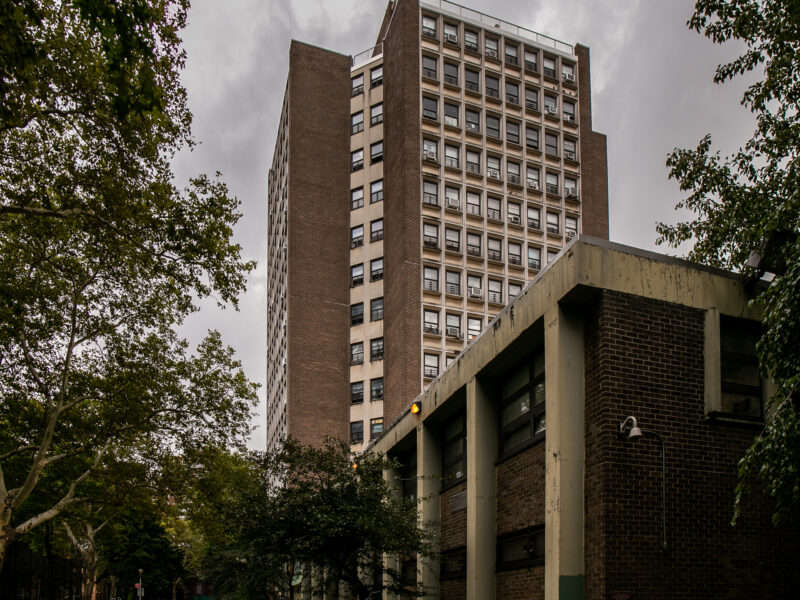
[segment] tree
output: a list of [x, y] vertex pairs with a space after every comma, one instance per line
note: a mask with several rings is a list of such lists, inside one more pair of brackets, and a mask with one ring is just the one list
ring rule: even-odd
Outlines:
[[150, 465], [204, 444], [240, 444], [249, 431], [248, 421], [255, 399], [255, 385], [247, 380], [232, 352], [213, 331], [193, 352], [173, 329], [209, 295], [234, 306], [253, 263], [242, 260], [240, 247], [231, 241], [233, 227], [239, 218], [238, 205], [219, 178], [197, 177], [183, 190], [174, 184], [169, 160], [179, 148], [191, 143], [189, 112], [178, 76], [185, 60], [177, 32], [186, 23], [186, 0], [25, 0], [21, 2], [0, 1], [0, 331], [0, 566], [7, 544], [81, 500], [80, 491], [93, 471], [101, 471], [107, 457], [122, 454]]
[[714, 80], [719, 84], [748, 73], [761, 73], [761, 78], [748, 87], [741, 102], [757, 117], [757, 129], [741, 149], [729, 157], [711, 152], [711, 135], [704, 137], [695, 150], [675, 149], [667, 160], [671, 178], [678, 180], [681, 189], [691, 194], [677, 205], [694, 213], [694, 219], [674, 225], [658, 224], [659, 242], [677, 246], [686, 241], [694, 241], [689, 259], [718, 267], [739, 271], [755, 280], [768, 271], [774, 276], [768, 286], [753, 286], [754, 302], [761, 307], [765, 331], [758, 345], [761, 367], [772, 376], [777, 389], [767, 405], [767, 424], [741, 461], [735, 515], [740, 510], [742, 497], [754, 476], [760, 478], [766, 492], [775, 499], [774, 521], [796, 522], [800, 513], [800, 307], [800, 112], [800, 4], [794, 0], [699, 0], [687, 25], [719, 44], [735, 39], [746, 44], [747, 50], [738, 58], [717, 68]]
[[[207, 564], [216, 564], [215, 572], [208, 572], [217, 592], [234, 592], [227, 585], [251, 581], [255, 577], [269, 577], [269, 587], [259, 580], [259, 585], [237, 590], [241, 598], [272, 598], [280, 591], [292, 598], [299, 575], [307, 579], [312, 572], [315, 585], [323, 586], [333, 595], [342, 583], [360, 600], [385, 589], [405, 597], [423, 595], [416, 582], [403, 582], [399, 570], [383, 564], [383, 555], [405, 558], [415, 555], [429, 556], [431, 549], [429, 534], [418, 522], [415, 504], [396, 493], [391, 482], [384, 480], [384, 471], [398, 466], [381, 453], [371, 453], [360, 456], [355, 463], [346, 442], [329, 441], [321, 448], [308, 447], [288, 439], [282, 449], [273, 453], [251, 455], [249, 483], [238, 491], [225, 508], [223, 521], [228, 524], [228, 543], [212, 547]], [[257, 587], [262, 595], [251, 593]]]

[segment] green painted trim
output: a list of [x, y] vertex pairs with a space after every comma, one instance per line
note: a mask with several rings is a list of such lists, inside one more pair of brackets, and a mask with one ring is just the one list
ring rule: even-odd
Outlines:
[[584, 575], [567, 576], [563, 575], [559, 577], [559, 600], [584, 600]]

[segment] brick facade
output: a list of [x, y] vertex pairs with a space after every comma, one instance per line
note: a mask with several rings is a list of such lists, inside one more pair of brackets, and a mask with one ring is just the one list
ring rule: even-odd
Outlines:
[[540, 443], [504, 461], [497, 466], [497, 534], [501, 535], [534, 526], [538, 526], [544, 524], [544, 496], [545, 466], [544, 443]]
[[349, 416], [349, 370], [347, 345], [349, 321], [349, 253], [348, 242], [349, 220], [349, 174], [348, 170], [349, 136], [350, 57], [293, 41], [290, 50], [290, 62], [287, 92], [289, 109], [289, 151], [288, 252], [290, 257], [288, 271], [288, 433], [305, 444], [321, 444], [324, 434], [347, 439]]
[[[586, 433], [585, 468], [585, 575], [587, 599], [624, 599], [785, 598], [796, 597], [800, 584], [797, 559], [797, 544], [786, 530], [771, 526], [768, 501], [752, 501], [741, 521], [734, 528], [730, 524], [737, 463], [757, 431], [708, 423], [704, 417], [704, 311], [664, 302], [603, 290], [585, 328]], [[666, 527], [668, 551], [661, 552], [661, 455], [659, 442], [649, 436], [635, 441], [617, 439], [615, 424], [627, 415], [635, 415], [642, 427], [659, 432], [666, 443]]]

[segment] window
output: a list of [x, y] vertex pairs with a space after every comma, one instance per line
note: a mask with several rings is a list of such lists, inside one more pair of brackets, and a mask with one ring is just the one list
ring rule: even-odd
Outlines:
[[566, 83], [571, 84], [575, 84], [575, 70], [574, 65], [567, 63], [562, 62], [561, 69], [562, 76], [562, 80]]
[[445, 250], [452, 252], [460, 252], [460, 230], [449, 227], [445, 229]]
[[435, 310], [425, 309], [423, 312], [424, 333], [439, 335], [439, 312]]
[[556, 78], [556, 72], [555, 59], [545, 56], [543, 59], [543, 72], [546, 77]]
[[526, 48], [524, 53], [525, 69], [528, 71], [534, 72], [538, 71], [538, 54], [536, 51], [530, 50]]
[[384, 382], [383, 377], [371, 379], [370, 384], [370, 401], [378, 401], [383, 400], [384, 396]]
[[457, 33], [458, 29], [457, 25], [452, 24], [448, 23], [443, 24], [444, 37], [444, 41], [448, 43], [457, 44], [458, 42], [458, 37]]
[[503, 300], [503, 296], [502, 291], [503, 285], [502, 281], [490, 279], [488, 281], [488, 301], [492, 303], [502, 304]]
[[507, 64], [516, 66], [518, 63], [519, 50], [518, 46], [506, 42], [504, 46], [505, 52], [505, 61]]
[[364, 153], [363, 149], [362, 149], [351, 152], [351, 169], [353, 172], [362, 169], [364, 165]]
[[436, 141], [428, 139], [423, 139], [423, 159], [427, 161], [438, 162], [438, 144]]
[[351, 190], [351, 210], [353, 210], [362, 207], [364, 203], [364, 191], [363, 186], [355, 189]]
[[351, 115], [351, 134], [360, 133], [364, 128], [364, 117], [363, 110]]
[[383, 122], [383, 107], [382, 103], [380, 103], [375, 105], [370, 108], [370, 124], [374, 126]]
[[560, 221], [559, 214], [548, 211], [546, 215], [547, 232], [553, 234], [560, 234]]
[[545, 539], [544, 528], [540, 526], [504, 535], [497, 538], [496, 570], [500, 571], [525, 568], [538, 564], [543, 564], [545, 553]]
[[455, 271], [451, 271], [447, 270], [446, 273], [446, 294], [461, 295], [460, 286], [461, 276], [459, 272]]
[[480, 92], [480, 73], [477, 71], [471, 69], [465, 68], [465, 86], [466, 90], [476, 92]]
[[363, 443], [363, 421], [356, 421], [350, 423], [350, 443], [352, 444]]
[[383, 179], [377, 180], [371, 183], [370, 190], [370, 202], [374, 203], [382, 201], [384, 196], [383, 191]]
[[467, 235], [467, 254], [472, 256], [481, 257], [481, 236], [480, 234], [468, 232]]
[[518, 123], [508, 120], [506, 122], [506, 136], [507, 142], [515, 144], [520, 144], [520, 126]]
[[350, 365], [358, 365], [363, 364], [364, 352], [363, 346], [363, 342], [358, 342], [350, 344]]
[[363, 323], [364, 317], [364, 307], [363, 303], [359, 303], [351, 305], [350, 309], [351, 313], [351, 326], [359, 325]]
[[528, 249], [528, 265], [529, 269], [540, 270], [541, 268], [541, 249], [537, 247], [529, 246]]
[[467, 172], [480, 175], [480, 151], [470, 150], [468, 149], [466, 152], [466, 168]]
[[489, 196], [487, 199], [487, 218], [492, 219], [498, 221], [502, 220], [502, 208], [501, 199]]
[[554, 250], [548, 249], [547, 254], [547, 263], [549, 264], [554, 261], [557, 257], [559, 252], [558, 250]]
[[359, 264], [351, 266], [351, 287], [355, 287], [363, 284], [363, 274], [364, 276], [363, 264]]
[[383, 360], [384, 352], [384, 341], [383, 337], [375, 338], [370, 341], [370, 361], [373, 362]]
[[423, 106], [423, 110], [422, 114], [423, 118], [426, 118], [432, 120], [438, 120], [438, 102], [436, 99], [425, 96], [422, 99]]
[[489, 260], [502, 261], [502, 243], [500, 239], [495, 238], [487, 237], [487, 256]]
[[383, 219], [378, 219], [370, 222], [370, 241], [374, 242], [382, 240], [384, 236]]
[[438, 249], [439, 245], [438, 236], [439, 228], [437, 224], [425, 222], [423, 225], [423, 245], [428, 248]]
[[530, 149], [538, 151], [539, 149], [539, 128], [527, 125], [526, 128], [526, 147]]
[[572, 161], [577, 161], [576, 146], [576, 141], [565, 137], [563, 142], [565, 159]]
[[[479, 317], [467, 317], [467, 340], [469, 341], [479, 336], [482, 328], [482, 319]], [[481, 288], [476, 288], [479, 290]]]
[[460, 339], [461, 335], [461, 316], [457, 314], [448, 313], [446, 316], [446, 334], [448, 337], [452, 337]]
[[375, 163], [383, 161], [383, 141], [379, 141], [372, 144], [370, 148], [371, 154], [371, 163]]
[[351, 228], [350, 241], [350, 247], [353, 248], [363, 246], [364, 238], [364, 230], [363, 225], [359, 225]]
[[558, 135], [551, 133], [545, 133], [545, 151], [547, 155], [552, 156], [558, 156]]
[[519, 86], [516, 82], [506, 81], [505, 87], [506, 91], [506, 101], [511, 104], [518, 105], [519, 103]]
[[564, 118], [567, 122], [575, 123], [576, 119], [575, 109], [575, 105], [572, 101], [562, 100], [562, 106]]
[[517, 242], [508, 241], [508, 260], [509, 264], [517, 265], [521, 265], [521, 244]]
[[567, 238], [575, 237], [578, 232], [578, 222], [576, 217], [572, 217], [566, 216], [564, 222], [565, 230], [565, 234]]
[[472, 191], [467, 191], [466, 196], [466, 200], [467, 212], [472, 215], [481, 216], [481, 198], [480, 193]]
[[460, 151], [459, 147], [445, 144], [445, 166], [453, 168], [459, 168], [459, 159]]
[[507, 204], [507, 215], [509, 223], [517, 224], [521, 224], [521, 207], [520, 203], [508, 201]]
[[384, 264], [383, 257], [375, 259], [370, 262], [370, 280], [374, 282], [374, 281], [378, 281], [383, 279], [384, 273]]
[[506, 455], [521, 448], [526, 444], [543, 439], [545, 431], [545, 352], [541, 351], [504, 377], [500, 386], [501, 402], [500, 434], [501, 440], [501, 454]]
[[370, 321], [373, 322], [382, 320], [384, 316], [384, 304], [383, 297], [371, 299], [370, 306]]
[[439, 272], [438, 268], [425, 266], [423, 270], [423, 289], [427, 291], [438, 292], [439, 290]]
[[577, 180], [573, 177], [565, 176], [564, 181], [564, 189], [567, 197], [577, 198], [578, 195], [577, 190]]
[[445, 117], [445, 125], [452, 127], [459, 127], [459, 107], [460, 106], [448, 103], [445, 103], [444, 107]]
[[514, 283], [509, 281], [508, 286], [508, 290], [509, 302], [514, 300], [520, 293], [522, 288], [522, 284]]
[[[445, 425], [443, 433], [443, 449], [442, 453], [443, 461], [443, 486], [448, 487], [466, 478], [466, 415], [462, 413]], [[437, 358], [437, 369], [438, 367], [438, 355]]]
[[351, 79], [351, 95], [354, 96], [358, 95], [362, 93], [364, 88], [364, 76], [365, 75], [361, 74], [356, 76]]
[[383, 82], [383, 70], [381, 65], [372, 69], [370, 73], [371, 88], [379, 87]]
[[464, 45], [467, 50], [471, 50], [477, 52], [479, 47], [478, 32], [466, 29], [464, 31]]
[[496, 77], [488, 74], [485, 76], [486, 96], [499, 99], [500, 98], [499, 89], [499, 79]]
[[520, 183], [520, 165], [517, 163], [511, 161], [507, 161], [507, 178], [509, 183], [519, 185]]
[[439, 206], [438, 193], [438, 182], [426, 180], [423, 183], [423, 203], [427, 205], [437, 207]]
[[759, 372], [756, 344], [761, 335], [760, 325], [755, 322], [721, 316], [720, 321], [721, 397], [721, 412], [754, 420], [761, 420], [763, 416], [762, 395], [762, 384]]
[[487, 176], [496, 179], [500, 179], [500, 158], [493, 156], [487, 156]]
[[364, 397], [364, 385], [362, 381], [351, 383], [350, 398], [351, 404], [362, 404]]
[[471, 109], [465, 109], [465, 127], [467, 131], [475, 133], [480, 133], [480, 111]]
[[540, 209], [536, 207], [529, 206], [527, 209], [527, 217], [528, 227], [537, 230], [541, 229], [540, 213]]
[[556, 98], [545, 93], [544, 98], [544, 106], [546, 115], [557, 116], [558, 114], [558, 102]]
[[434, 354], [424, 353], [424, 378], [434, 378], [438, 376], [439, 370], [439, 354]]
[[547, 172], [546, 175], [546, 189], [547, 193], [552, 194], [559, 194], [559, 177], [557, 173]]
[[437, 36], [436, 30], [437, 22], [436, 18], [428, 15], [422, 15], [422, 35], [427, 37], [436, 38]]
[[532, 189], [536, 190], [540, 190], [540, 173], [539, 168], [527, 166], [526, 172], [527, 186]]
[[486, 115], [486, 132], [487, 136], [495, 138], [500, 138], [500, 118], [492, 115]]
[[445, 62], [444, 65], [444, 83], [452, 85], [457, 86], [459, 82], [459, 69], [458, 65], [453, 63]]
[[485, 36], [484, 40], [485, 44], [485, 53], [488, 58], [498, 59], [498, 40], [489, 36]]
[[370, 420], [370, 440], [373, 440], [383, 433], [383, 417], [378, 417]]
[[452, 209], [460, 209], [460, 192], [459, 188], [454, 187], [450, 186], [446, 186], [445, 191], [446, 207]]
[[538, 98], [539, 94], [538, 90], [531, 88], [525, 88], [525, 103], [526, 109], [538, 112], [539, 108], [539, 102]]
[[422, 59], [422, 73], [424, 77], [431, 79], [437, 79], [437, 59], [423, 54]]
[[441, 552], [440, 561], [440, 579], [444, 581], [456, 579], [462, 579], [466, 577], [467, 564], [466, 549], [462, 547]]

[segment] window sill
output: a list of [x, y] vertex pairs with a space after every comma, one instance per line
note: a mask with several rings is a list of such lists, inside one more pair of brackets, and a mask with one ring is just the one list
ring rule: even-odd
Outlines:
[[763, 428], [765, 423], [762, 417], [751, 417], [722, 412], [711, 412], [706, 415], [706, 422], [713, 424], [727, 425], [732, 426], [741, 427], [749, 429], [759, 430]]

